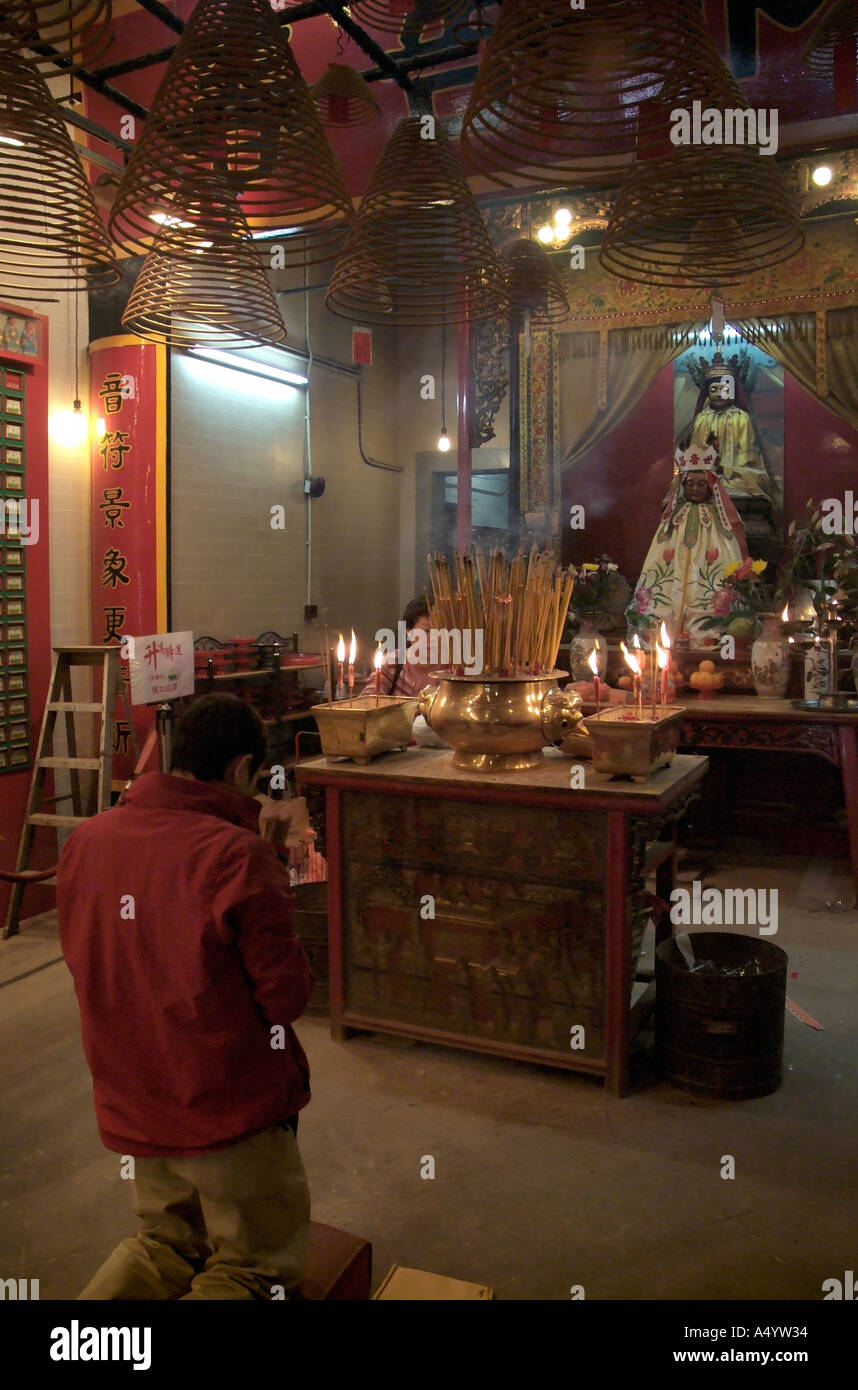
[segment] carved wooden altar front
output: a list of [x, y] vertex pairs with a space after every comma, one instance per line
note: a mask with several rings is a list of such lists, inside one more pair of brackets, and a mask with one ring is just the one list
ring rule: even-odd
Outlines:
[[621, 1094], [627, 1086], [632, 981], [649, 912], [643, 892], [648, 845], [666, 836], [665, 824], [678, 815], [705, 770], [705, 759], [683, 757], [644, 786], [606, 780], [588, 769], [585, 789], [570, 789], [569, 760], [547, 755], [542, 769], [484, 777], [454, 770], [448, 751], [413, 749], [379, 758], [367, 768], [315, 759], [298, 767], [300, 786], [326, 788], [329, 886], [330, 981], [332, 1032], [338, 1039], [361, 1027], [604, 1075], [611, 1090]]

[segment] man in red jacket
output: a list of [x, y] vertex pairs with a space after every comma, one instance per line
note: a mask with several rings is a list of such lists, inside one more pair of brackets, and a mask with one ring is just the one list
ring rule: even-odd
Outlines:
[[147, 773], [132, 784], [123, 803], [76, 828], [60, 856], [57, 897], [62, 948], [78, 995], [84, 1051], [92, 1073], [96, 1114], [104, 1146], [120, 1155], [120, 1176], [133, 1175], [134, 1207], [142, 1227], [119, 1245], [80, 1296], [86, 1300], [279, 1298], [290, 1295], [301, 1283], [309, 1231], [309, 1193], [296, 1139], [297, 1113], [310, 1099], [308, 1062], [291, 1026], [308, 1004], [313, 980], [300, 939], [291, 933], [292, 897], [288, 873], [259, 832], [260, 805], [251, 794], [266, 753], [265, 727], [252, 709], [234, 696], [215, 694], [193, 703], [177, 726], [170, 774]]

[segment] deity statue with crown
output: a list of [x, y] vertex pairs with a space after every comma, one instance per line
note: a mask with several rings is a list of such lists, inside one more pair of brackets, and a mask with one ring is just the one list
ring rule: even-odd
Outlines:
[[721, 474], [717, 452], [712, 446], [705, 450], [677, 448], [674, 458], [675, 470], [660, 522], [644, 562], [642, 571], [625, 615], [630, 628], [647, 632], [654, 622], [665, 621], [673, 639], [685, 645], [699, 646], [712, 635], [704, 620], [717, 616], [724, 597], [721, 587], [728, 564], [740, 565], [749, 558], [743, 525]]
[[778, 502], [776, 485], [770, 476], [756, 439], [753, 425], [746, 407], [744, 389], [749, 383], [752, 366], [747, 350], [725, 361], [719, 348], [710, 361], [706, 357], [691, 358], [689, 372], [699, 391], [694, 419], [690, 428], [677, 440], [681, 447], [701, 453], [713, 447], [717, 450], [725, 489], [739, 504], [739, 511], [744, 513], [743, 498], [765, 499], [769, 504], [767, 512]]

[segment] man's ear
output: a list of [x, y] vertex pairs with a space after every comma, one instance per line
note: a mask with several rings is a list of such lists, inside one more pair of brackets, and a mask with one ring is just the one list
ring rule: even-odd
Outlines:
[[227, 766], [222, 779], [227, 785], [242, 789], [250, 783], [250, 776], [251, 754], [237, 755]]

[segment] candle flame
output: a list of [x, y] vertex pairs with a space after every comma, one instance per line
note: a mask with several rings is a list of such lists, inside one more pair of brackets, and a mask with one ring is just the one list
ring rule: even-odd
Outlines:
[[378, 644], [373, 660], [374, 667], [376, 671], [380, 670], [384, 661], [384, 655], [380, 643]]
[[345, 643], [342, 634], [340, 634], [336, 652], [337, 660], [342, 663], [345, 659]]
[[669, 661], [669, 650], [664, 649], [661, 645], [657, 643], [656, 648], [658, 668], [662, 670], [667, 668]]
[[597, 649], [595, 646], [587, 660], [587, 663], [593, 675], [598, 677], [598, 660]]
[[349, 653], [349, 663], [354, 666], [356, 655], [356, 640], [353, 628], [351, 631], [351, 639]]
[[620, 646], [625, 662], [636, 677], [640, 673], [637, 657], [637, 653], [633, 654], [629, 651], [624, 642], [620, 641]]
[[642, 675], [646, 668], [647, 657], [640, 641], [637, 632], [633, 636], [633, 647], [635, 648], [634, 655], [637, 660], [637, 673]]
[[671, 640], [665, 624], [663, 621], [661, 627], [661, 645], [668, 653], [671, 648]]
[[781, 620], [785, 622], [789, 621], [789, 602], [785, 606], [781, 615]]

